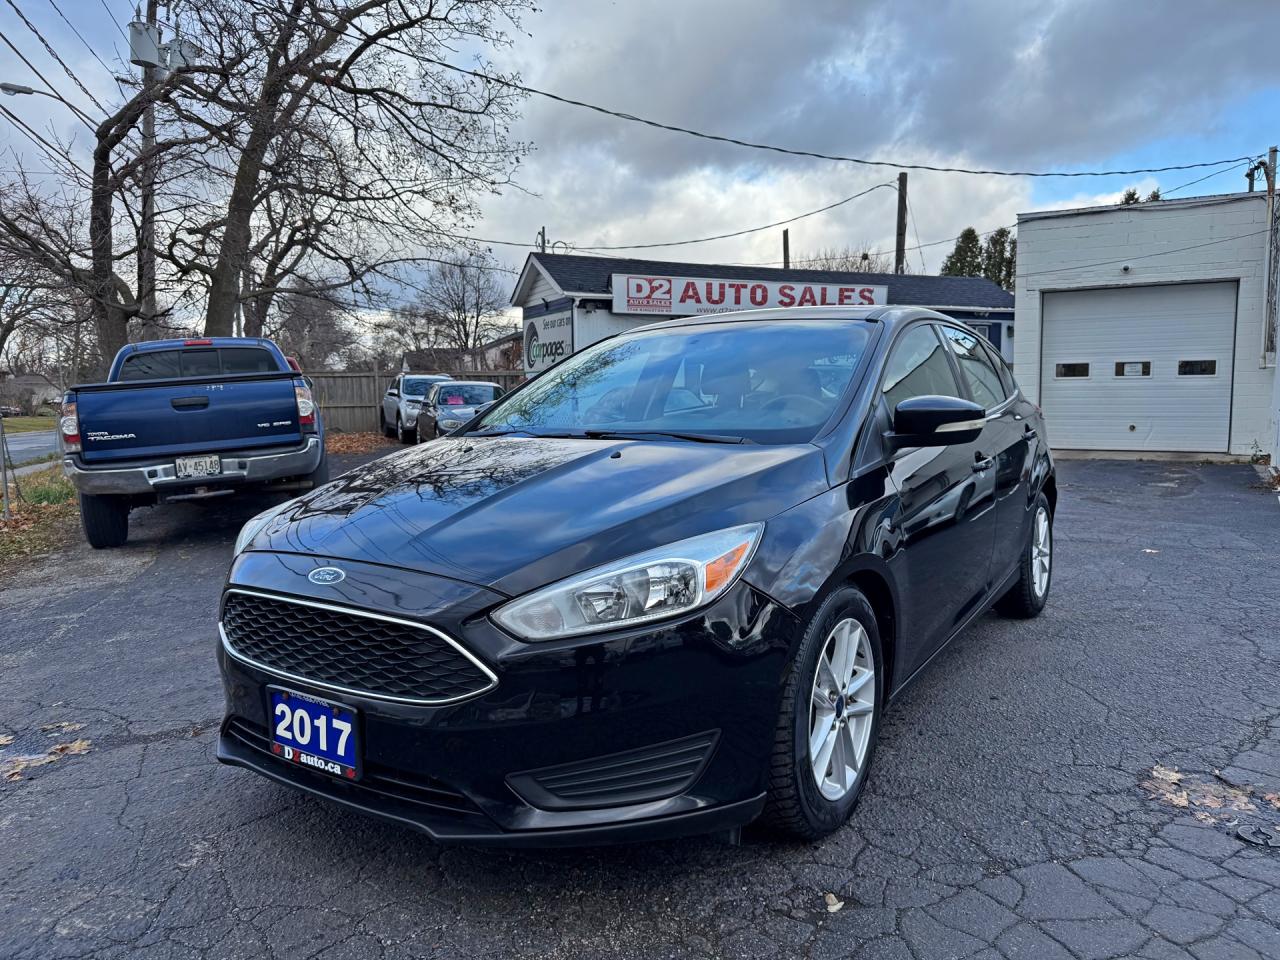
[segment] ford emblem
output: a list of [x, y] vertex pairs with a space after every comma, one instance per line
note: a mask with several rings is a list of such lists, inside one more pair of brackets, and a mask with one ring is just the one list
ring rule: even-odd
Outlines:
[[308, 579], [313, 583], [321, 585], [335, 585], [345, 580], [346, 575], [344, 571], [336, 567], [328, 566], [314, 569], [308, 575]]

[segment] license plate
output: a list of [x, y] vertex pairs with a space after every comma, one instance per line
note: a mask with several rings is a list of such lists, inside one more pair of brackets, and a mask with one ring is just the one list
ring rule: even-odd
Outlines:
[[194, 478], [218, 475], [221, 471], [221, 461], [218, 455], [199, 456], [176, 458], [175, 463], [175, 473], [178, 478]]
[[359, 749], [356, 711], [347, 706], [278, 687], [268, 687], [271, 714], [272, 752], [289, 762], [350, 780], [359, 779]]

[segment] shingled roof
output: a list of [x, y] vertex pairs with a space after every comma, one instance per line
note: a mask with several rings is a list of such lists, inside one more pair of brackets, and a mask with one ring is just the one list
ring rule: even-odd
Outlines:
[[851, 285], [879, 285], [888, 287], [888, 304], [985, 309], [1014, 308], [1014, 295], [985, 278], [843, 272], [660, 261], [567, 254], [531, 253], [528, 259], [536, 260], [566, 294], [612, 296], [611, 275], [617, 273], [679, 276], [731, 280], [751, 280]]

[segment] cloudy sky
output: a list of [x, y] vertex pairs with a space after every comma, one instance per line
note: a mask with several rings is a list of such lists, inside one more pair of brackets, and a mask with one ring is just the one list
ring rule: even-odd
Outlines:
[[[1231, 3], [1014, 0], [987, 2], [824, 0], [546, 0], [547, 9], [525, 17], [522, 36], [496, 58], [532, 86], [680, 126], [821, 152], [928, 164], [1011, 169], [1110, 169], [1159, 166], [1258, 154], [1280, 138], [1280, 56], [1276, 56], [1276, 0], [1235, 0]], [[795, 216], [896, 177], [890, 170], [760, 152], [659, 131], [531, 96], [514, 135], [536, 146], [519, 174], [524, 190], [486, 199], [478, 236], [529, 242], [543, 224], [550, 239], [579, 247], [663, 242], [733, 231]], [[1038, 179], [911, 172], [909, 244], [952, 237], [969, 224], [982, 231], [1014, 222], [1018, 211], [1115, 201], [1126, 186], [1171, 190], [1211, 170], [1099, 179]], [[865, 243], [891, 249], [896, 200], [888, 189], [791, 226], [793, 257], [824, 246]], [[645, 252], [654, 259], [769, 263], [780, 259], [780, 229], [739, 238]], [[104, 71], [46, 0], [17, 0], [82, 77], [107, 95], [114, 90]], [[132, 0], [56, 0], [110, 64], [123, 43], [105, 8], [127, 23]], [[62, 76], [6, 4], [0, 26], [49, 77]], [[2, 101], [37, 126], [72, 131], [50, 102], [23, 97]], [[1243, 169], [1232, 169], [1174, 194], [1178, 197], [1244, 189]], [[39, 164], [33, 150], [5, 124], [0, 140], [14, 151], [0, 165]], [[33, 76], [6, 50], [0, 54], [0, 79], [34, 84]], [[913, 269], [936, 271], [949, 244], [910, 253]], [[522, 251], [494, 248], [506, 264], [520, 265]]]

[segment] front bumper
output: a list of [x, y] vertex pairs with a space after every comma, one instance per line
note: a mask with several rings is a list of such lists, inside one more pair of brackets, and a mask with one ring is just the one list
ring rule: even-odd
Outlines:
[[197, 486], [219, 486], [261, 483], [310, 474], [319, 466], [323, 455], [323, 446], [320, 437], [310, 436], [302, 446], [280, 451], [221, 454], [221, 474], [197, 479], [177, 477], [173, 457], [163, 461], [136, 463], [121, 467], [85, 467], [74, 455], [65, 455], [63, 461], [64, 474], [79, 492], [94, 495], [108, 495], [163, 494]]
[[[241, 660], [223, 644], [218, 651], [228, 706], [218, 745], [218, 760], [255, 771], [276, 781], [427, 833], [438, 841], [511, 846], [562, 846], [634, 841], [731, 829], [753, 820], [763, 807], [766, 771], [783, 680], [798, 625], [791, 614], [741, 582], [703, 612], [646, 630], [543, 644], [521, 644], [499, 631], [484, 614], [497, 595], [439, 578], [396, 570], [392, 584], [387, 571], [341, 560], [348, 577], [340, 586], [310, 589], [303, 598], [336, 603], [348, 596], [412, 598], [380, 611], [432, 623], [462, 643], [498, 675], [497, 686], [465, 702], [436, 707], [394, 703], [288, 680]], [[363, 755], [360, 781], [341, 780], [283, 760], [271, 752], [266, 685], [277, 684], [349, 705], [358, 711]], [[572, 767], [608, 779], [630, 768], [616, 758], [660, 754], [668, 744], [711, 743], [695, 773], [672, 792], [631, 801], [622, 794], [601, 805], [556, 801], [530, 786], [535, 777]], [[233, 572], [233, 584], [279, 593], [282, 566], [297, 566], [294, 595], [307, 570], [334, 560], [247, 553]]]

